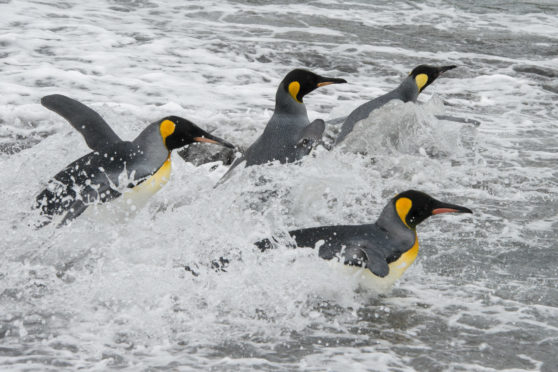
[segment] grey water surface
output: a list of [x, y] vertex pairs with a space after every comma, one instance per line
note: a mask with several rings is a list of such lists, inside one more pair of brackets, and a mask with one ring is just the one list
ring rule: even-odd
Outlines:
[[[558, 371], [558, 4], [554, 1], [275, 1], [62, 1], [0, 0], [0, 331], [0, 370], [57, 370], [375, 371]], [[303, 67], [324, 75], [346, 79], [350, 84], [320, 88], [304, 98], [311, 119], [330, 120], [348, 114], [353, 108], [396, 87], [416, 64], [458, 65], [426, 89], [417, 104], [392, 102], [359, 125], [342, 148], [329, 151], [322, 147], [301, 163], [245, 168], [218, 189], [211, 188], [228, 168], [219, 162], [193, 165], [174, 153], [172, 179], [145, 208], [125, 221], [84, 217], [65, 229], [32, 228], [38, 217], [31, 207], [34, 197], [54, 173], [89, 151], [81, 137], [62, 119], [39, 105], [41, 96], [58, 92], [76, 98], [96, 109], [123, 139], [132, 139], [149, 123], [170, 114], [183, 116], [240, 146], [247, 146], [261, 133], [273, 110], [276, 86], [290, 69]], [[416, 262], [390, 292], [380, 295], [363, 288], [357, 276], [350, 276], [321, 261], [313, 250], [290, 250], [285, 245], [261, 255], [251, 242], [293, 229], [328, 224], [352, 224], [373, 222], [389, 198], [411, 187], [474, 210], [474, 215], [436, 215], [417, 227], [421, 246]], [[215, 272], [206, 263], [222, 255], [231, 259], [226, 272]], [[480, 127], [435, 118], [440, 114], [481, 121]], [[329, 143], [339, 128], [332, 125], [327, 128]], [[183, 268], [195, 264], [198, 277]]]

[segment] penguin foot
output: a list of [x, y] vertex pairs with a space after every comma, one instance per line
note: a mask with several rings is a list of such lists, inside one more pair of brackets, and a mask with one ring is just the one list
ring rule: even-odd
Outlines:
[[[210, 262], [209, 266], [213, 271], [218, 272], [227, 272], [226, 268], [228, 267], [230, 263], [229, 259], [222, 257], [217, 258], [219, 259], [215, 259]], [[198, 277], [200, 274], [199, 270], [199, 266], [198, 264], [194, 264], [192, 265], [188, 265], [184, 266], [185, 271], [187, 271], [191, 273], [194, 277]]]

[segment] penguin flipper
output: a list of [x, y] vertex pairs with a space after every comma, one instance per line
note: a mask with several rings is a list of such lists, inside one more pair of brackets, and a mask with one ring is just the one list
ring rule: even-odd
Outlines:
[[234, 162], [227, 171], [221, 178], [214, 186], [214, 190], [216, 188], [220, 185], [228, 180], [232, 175], [232, 173], [233, 169], [247, 159], [243, 156], [242, 156]]
[[41, 99], [41, 104], [45, 107], [55, 112], [65, 118], [76, 130], [82, 134], [88, 146], [95, 151], [101, 151], [108, 146], [122, 141], [118, 136], [97, 112], [83, 104], [75, 100], [60, 94], [47, 95]]
[[63, 227], [83, 213], [87, 208], [88, 206], [81, 200], [77, 200], [73, 202], [68, 211], [61, 222], [57, 225], [57, 228]]
[[344, 265], [367, 267], [374, 275], [381, 277], [386, 277], [389, 273], [389, 267], [385, 257], [375, 250], [366, 248], [361, 246], [347, 246], [344, 251]]
[[298, 139], [297, 146], [304, 141], [318, 141], [322, 139], [323, 133], [325, 130], [325, 121], [321, 119], [317, 119], [313, 121], [301, 131], [299, 141]]
[[299, 138], [295, 147], [295, 154], [296, 160], [300, 160], [303, 157], [309, 154], [314, 147], [321, 142], [323, 134], [325, 130], [325, 122], [321, 119], [316, 119], [302, 130]]

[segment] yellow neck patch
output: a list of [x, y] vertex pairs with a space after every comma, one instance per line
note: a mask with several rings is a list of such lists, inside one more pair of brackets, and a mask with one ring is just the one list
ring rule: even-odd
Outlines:
[[294, 81], [289, 84], [288, 89], [290, 94], [296, 102], [302, 103], [297, 99], [297, 96], [300, 90], [300, 84], [298, 81]]
[[409, 250], [404, 253], [395, 261], [389, 264], [389, 276], [395, 276], [394, 281], [400, 277], [401, 277], [405, 270], [414, 262], [418, 255], [419, 250], [419, 246], [418, 237], [415, 232], [415, 241], [413, 245]]
[[416, 83], [419, 90], [420, 91], [421, 91], [428, 81], [428, 76], [425, 74], [420, 74], [415, 77], [415, 79]]
[[162, 137], [165, 144], [166, 146], [166, 138], [170, 135], [174, 133], [176, 127], [175, 123], [169, 120], [164, 120], [160, 125], [160, 132]]
[[393, 285], [404, 273], [416, 259], [419, 251], [419, 245], [418, 238], [415, 232], [415, 240], [413, 245], [409, 250], [404, 253], [395, 261], [389, 264], [389, 272], [387, 276], [383, 277], [379, 277], [372, 273], [369, 269], [356, 266], [349, 266], [340, 264], [332, 260], [328, 261], [330, 265], [334, 265], [342, 270], [359, 279], [359, 283], [364, 287], [369, 288], [374, 292], [383, 293], [387, 292]]
[[396, 210], [400, 218], [405, 225], [405, 226], [409, 227], [406, 222], [406, 218], [412, 206], [412, 202], [410, 199], [406, 198], [400, 198], [396, 201], [395, 206]]

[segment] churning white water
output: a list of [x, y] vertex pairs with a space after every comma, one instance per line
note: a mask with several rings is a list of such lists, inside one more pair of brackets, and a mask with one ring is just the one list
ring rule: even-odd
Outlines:
[[[110, 0], [56, 2], [0, 0], [0, 230], [0, 370], [123, 370], [422, 371], [555, 371], [558, 367], [558, 169], [558, 5], [553, 1], [495, 1], [491, 2], [423, 0], [413, 2], [320, 0], [311, 2]], [[304, 98], [311, 119], [331, 120], [394, 88], [415, 65], [458, 65], [427, 88], [417, 104], [392, 102], [357, 127], [342, 149], [326, 150], [323, 146], [298, 164], [242, 168], [223, 186], [211, 188], [228, 167], [216, 162], [195, 166], [173, 153], [172, 179], [134, 218], [121, 222], [85, 217], [62, 229], [32, 227], [39, 216], [31, 208], [35, 196], [54, 173], [89, 151], [82, 138], [65, 120], [39, 105], [41, 96], [58, 92], [77, 99], [96, 109], [123, 139], [133, 139], [147, 124], [170, 114], [182, 116], [238, 145], [248, 146], [261, 132], [272, 113], [277, 85], [289, 70], [300, 67], [350, 82], [318, 89]], [[470, 207], [474, 215], [443, 215], [430, 218], [417, 228], [421, 246], [417, 261], [389, 293], [379, 295], [360, 287], [358, 278], [333, 269], [311, 249], [292, 250], [283, 245], [262, 255], [251, 243], [272, 235], [283, 237], [291, 229], [328, 224], [372, 223], [390, 197], [413, 187], [440, 199]], [[435, 119], [438, 113], [480, 120], [480, 127]], [[207, 264], [221, 255], [231, 260], [226, 272], [216, 272]], [[328, 135], [333, 138], [339, 127], [329, 126]]]

